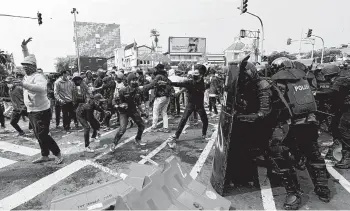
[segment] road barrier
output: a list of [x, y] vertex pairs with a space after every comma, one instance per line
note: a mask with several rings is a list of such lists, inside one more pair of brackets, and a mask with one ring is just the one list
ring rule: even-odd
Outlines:
[[88, 188], [84, 191], [56, 200], [52, 201], [51, 206], [51, 210], [105, 210], [109, 209], [120, 210], [203, 210], [230, 210], [231, 202], [220, 196], [215, 191], [192, 179], [189, 174], [184, 172], [176, 158], [174, 156], [171, 160], [167, 160], [163, 168], [141, 164], [132, 163], [129, 167], [130, 171], [128, 175], [125, 179], [121, 179], [92, 188]]

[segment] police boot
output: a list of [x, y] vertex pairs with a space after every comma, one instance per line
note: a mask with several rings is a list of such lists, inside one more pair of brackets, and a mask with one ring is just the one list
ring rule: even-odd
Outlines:
[[328, 173], [326, 167], [327, 166], [323, 163], [319, 164], [311, 164], [311, 171], [309, 171], [310, 175], [311, 176], [315, 187], [314, 191], [321, 201], [328, 203], [330, 200], [330, 190], [328, 186]]
[[291, 173], [291, 171], [286, 171], [281, 175], [282, 181], [282, 183], [286, 190], [287, 194], [286, 198], [285, 199], [284, 205], [283, 205], [285, 210], [296, 210], [300, 208], [301, 204], [301, 196], [302, 192], [300, 190], [300, 186], [295, 173]]
[[348, 150], [342, 150], [342, 159], [334, 166], [341, 169], [349, 169], [350, 167], [350, 151]]

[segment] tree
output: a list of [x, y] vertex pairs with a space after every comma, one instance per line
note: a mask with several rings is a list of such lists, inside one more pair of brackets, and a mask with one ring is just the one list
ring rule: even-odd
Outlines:
[[[76, 58], [64, 57], [58, 57], [57, 59], [56, 57], [56, 62], [55, 66], [56, 68], [56, 72], [60, 73], [61, 72], [65, 70], [67, 71], [71, 71], [72, 73], [72, 69], [77, 69], [78, 65], [77, 64], [77, 60]], [[71, 68], [72, 67], [74, 68]]]
[[0, 50], [0, 75], [3, 76], [7, 76], [8, 74], [8, 69], [7, 71], [8, 64], [11, 64], [12, 62], [10, 56], [6, 53], [4, 51]]
[[271, 55], [267, 56], [268, 63], [270, 66], [272, 62], [276, 59], [281, 57], [285, 57], [291, 59], [291, 60], [295, 60], [298, 59], [294, 56], [289, 54], [289, 52], [284, 51], [282, 52], [273, 52]]

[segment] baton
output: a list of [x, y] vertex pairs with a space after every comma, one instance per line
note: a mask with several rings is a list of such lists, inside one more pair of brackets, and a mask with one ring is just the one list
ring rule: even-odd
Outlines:
[[317, 110], [316, 113], [318, 113], [330, 116], [335, 117], [335, 115], [325, 112]]

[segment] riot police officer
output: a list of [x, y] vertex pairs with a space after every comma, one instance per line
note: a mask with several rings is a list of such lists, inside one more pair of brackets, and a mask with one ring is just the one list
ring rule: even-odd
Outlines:
[[295, 160], [299, 160], [300, 154], [295, 153], [300, 150], [308, 159], [307, 167], [315, 187], [314, 191], [318, 195], [320, 200], [326, 202], [330, 202], [330, 191], [328, 187], [328, 176], [325, 162], [321, 156], [318, 145], [318, 128], [314, 112], [316, 112], [316, 104], [309, 84], [305, 77], [306, 75], [304, 71], [295, 69], [292, 63], [288, 58], [283, 57], [277, 59], [272, 62], [272, 66], [274, 74], [271, 78], [273, 82], [274, 91], [273, 104], [273, 118], [276, 124], [274, 130], [269, 146], [268, 154], [274, 171], [281, 179], [286, 190], [287, 194], [284, 204], [284, 208], [288, 210], [293, 209], [299, 209], [301, 202], [301, 194], [291, 154], [295, 156]]
[[[239, 137], [236, 147], [232, 147], [234, 151], [232, 154], [240, 159], [229, 159], [232, 160], [236, 160], [230, 166], [237, 166], [238, 169], [242, 169], [244, 173], [240, 174], [232, 174], [232, 183], [237, 184], [254, 184], [256, 179], [255, 175], [256, 167], [254, 163], [254, 156], [253, 151], [256, 149], [266, 150], [268, 144], [268, 140], [271, 135], [271, 130], [272, 126], [269, 119], [272, 107], [271, 106], [271, 101], [272, 93], [270, 84], [265, 80], [260, 78], [259, 74], [255, 65], [247, 60], [251, 57], [248, 56], [242, 60], [239, 66], [239, 72], [237, 85], [236, 114], [235, 119], [237, 122], [236, 127], [239, 128], [235, 131], [238, 133], [235, 137]], [[259, 140], [257, 140], [256, 134], [259, 134]]]

